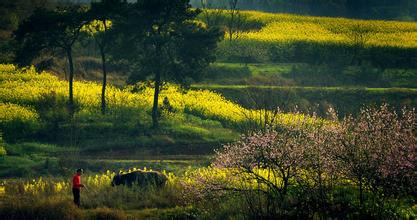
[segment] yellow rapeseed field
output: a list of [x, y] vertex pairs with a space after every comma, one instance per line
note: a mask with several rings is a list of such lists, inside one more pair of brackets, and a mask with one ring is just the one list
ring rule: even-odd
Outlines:
[[384, 21], [382, 20], [360, 20], [341, 18], [318, 17], [286, 14], [276, 14], [253, 11], [242, 11], [248, 21], [255, 21], [264, 25], [261, 29], [242, 33], [240, 37], [241, 40], [252, 40], [266, 42], [274, 42], [285, 43], [301, 41], [306, 42], [326, 43], [347, 44], [355, 44], [355, 34], [360, 33], [366, 35], [364, 42], [366, 46], [413, 48], [417, 47], [417, 22]]
[[[12, 65], [4, 65], [0, 64], [0, 110], [2, 116], [1, 120], [7, 121], [14, 117], [22, 117], [35, 120], [38, 118], [36, 111], [32, 108], [43, 98], [53, 95], [57, 97], [62, 97], [63, 100], [67, 100], [68, 92], [68, 83], [51, 74], [46, 72], [38, 73], [33, 67], [20, 69]], [[175, 110], [180, 113], [188, 113], [195, 114], [201, 117], [216, 120], [233, 124], [243, 123], [249, 120], [259, 120], [259, 117], [264, 117], [256, 111], [246, 109], [237, 104], [225, 99], [222, 95], [216, 93], [208, 90], [191, 90], [184, 92], [176, 85], [169, 84], [164, 86], [159, 99], [161, 105], [166, 96], [170, 103]], [[132, 88], [128, 87], [121, 89], [109, 85], [107, 89], [107, 101], [110, 114], [121, 108], [135, 109], [140, 115], [152, 108], [153, 92], [153, 88], [148, 86], [139, 92], [131, 92]], [[89, 113], [98, 114], [100, 110], [101, 85], [95, 82], [77, 81], [74, 84], [74, 95], [75, 101], [80, 108], [79, 114]], [[278, 115], [280, 123], [291, 123], [296, 119], [301, 119], [305, 117], [301, 115], [285, 114]], [[15, 116], [13, 113], [19, 113]]]

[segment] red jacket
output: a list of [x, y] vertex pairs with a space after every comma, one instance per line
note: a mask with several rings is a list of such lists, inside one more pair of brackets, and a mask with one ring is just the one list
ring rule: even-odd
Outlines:
[[81, 176], [77, 174], [76, 173], [73, 177], [73, 182], [72, 180], [73, 186], [73, 188], [78, 189], [80, 189], [81, 185], [82, 187], [81, 182], [81, 178], [80, 178]]

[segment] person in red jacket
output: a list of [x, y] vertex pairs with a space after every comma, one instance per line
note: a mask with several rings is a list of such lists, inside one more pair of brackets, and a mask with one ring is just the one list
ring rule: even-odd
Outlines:
[[80, 204], [80, 188], [85, 186], [82, 184], [81, 183], [81, 176], [83, 173], [83, 169], [77, 169], [76, 173], [73, 177], [72, 181], [73, 185], [72, 186], [72, 190], [74, 198], [74, 202], [79, 208]]

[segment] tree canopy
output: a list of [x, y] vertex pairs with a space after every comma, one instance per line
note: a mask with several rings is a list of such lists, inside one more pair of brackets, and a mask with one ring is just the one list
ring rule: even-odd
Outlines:
[[217, 29], [209, 28], [203, 23], [197, 21], [196, 18], [201, 11], [197, 9], [192, 9], [187, 0], [172, 1], [170, 0], [143, 0], [130, 5], [129, 10], [120, 23], [115, 23], [115, 29], [119, 29], [120, 36], [118, 43], [120, 43], [117, 53], [115, 55], [120, 60], [129, 60], [128, 64], [131, 72], [129, 79], [130, 84], [143, 80], [154, 80], [155, 88], [154, 104], [152, 114], [154, 128], [158, 126], [158, 98], [161, 87], [164, 82], [174, 82], [186, 85], [192, 81], [198, 79], [201, 75], [201, 70], [214, 60], [214, 55], [213, 53], [217, 43], [221, 39], [222, 33]]
[[42, 52], [52, 53], [59, 52], [63, 53], [67, 56], [69, 67], [69, 106], [72, 112], [73, 110], [73, 87], [74, 69], [72, 53], [72, 47], [78, 38], [81, 29], [86, 22], [86, 18], [83, 8], [75, 5], [68, 7], [58, 8], [54, 10], [50, 10], [39, 8], [29, 17], [23, 22], [19, 26], [15, 33], [15, 39], [21, 44], [17, 56], [17, 61], [21, 64], [27, 65], [36, 57], [40, 56]]

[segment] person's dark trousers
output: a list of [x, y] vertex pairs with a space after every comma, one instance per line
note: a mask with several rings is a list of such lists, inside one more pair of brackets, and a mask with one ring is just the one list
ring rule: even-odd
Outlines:
[[79, 208], [80, 204], [80, 189], [74, 188], [72, 190], [74, 198], [74, 202]]

